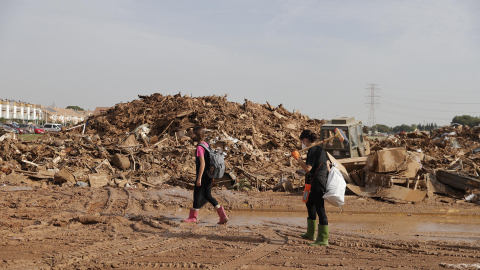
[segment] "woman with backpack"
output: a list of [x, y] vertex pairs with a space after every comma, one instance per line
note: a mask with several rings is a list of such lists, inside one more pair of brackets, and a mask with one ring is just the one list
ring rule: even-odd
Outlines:
[[219, 224], [225, 224], [228, 220], [228, 218], [223, 207], [221, 207], [211, 194], [213, 179], [209, 177], [205, 168], [210, 168], [210, 157], [209, 151], [206, 151], [209, 146], [204, 140], [205, 136], [204, 129], [200, 126], [195, 126], [190, 134], [192, 139], [197, 142], [196, 155], [196, 177], [193, 200], [193, 207], [190, 211], [189, 218], [182, 221], [185, 222], [197, 222], [197, 217], [199, 209], [208, 201], [215, 207], [220, 218]]
[[[314, 241], [315, 237], [317, 213], [319, 217], [318, 235], [314, 243], [308, 244], [311, 246], [328, 246], [328, 240], [329, 234], [328, 221], [325, 209], [323, 196], [326, 190], [326, 186], [328, 173], [328, 165], [327, 163], [328, 157], [324, 149], [318, 145], [308, 150], [306, 162], [301, 159], [298, 151], [292, 152], [292, 155], [303, 169], [306, 173], [305, 190], [308, 194], [308, 189], [311, 189], [308, 195], [303, 197], [307, 200], [306, 204], [308, 212], [307, 225], [307, 232], [302, 234], [301, 237]], [[300, 139], [302, 143], [302, 150], [313, 145], [315, 141], [319, 139], [318, 135], [309, 130], [305, 130], [300, 134]]]

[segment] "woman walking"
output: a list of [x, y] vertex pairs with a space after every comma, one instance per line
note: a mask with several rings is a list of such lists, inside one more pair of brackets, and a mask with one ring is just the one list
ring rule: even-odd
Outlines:
[[183, 222], [197, 222], [198, 210], [203, 207], [208, 200], [217, 211], [220, 218], [219, 224], [225, 224], [228, 220], [228, 218], [223, 207], [221, 207], [211, 194], [213, 179], [209, 177], [205, 169], [206, 168], [210, 168], [210, 162], [209, 151], [205, 151], [209, 146], [204, 140], [205, 135], [203, 127], [195, 126], [190, 136], [193, 140], [197, 142], [196, 155], [196, 177], [193, 200], [193, 207], [190, 211], [190, 214], [188, 219], [183, 220]]
[[[329, 234], [328, 221], [325, 209], [323, 196], [326, 190], [326, 186], [328, 173], [328, 165], [327, 163], [328, 157], [324, 149], [318, 145], [308, 150], [306, 162], [301, 159], [298, 151], [294, 151], [292, 155], [303, 169], [306, 173], [305, 189], [307, 190], [310, 186], [310, 193], [306, 205], [308, 213], [307, 224], [307, 232], [302, 234], [301, 237], [312, 240], [315, 239], [317, 213], [319, 217], [318, 234], [315, 242], [308, 245], [313, 246], [328, 246], [328, 240]], [[319, 138], [317, 134], [313, 133], [309, 130], [305, 130], [300, 134], [300, 139], [302, 143], [302, 149], [309, 147]]]

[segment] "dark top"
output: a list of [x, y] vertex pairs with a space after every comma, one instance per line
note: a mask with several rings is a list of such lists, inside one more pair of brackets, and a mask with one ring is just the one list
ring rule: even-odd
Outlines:
[[307, 181], [312, 185], [312, 189], [319, 189], [323, 192], [325, 192], [328, 173], [327, 167], [327, 163], [328, 157], [326, 153], [323, 148], [319, 146], [316, 146], [309, 149], [307, 155], [306, 164], [312, 167], [312, 168], [306, 177]]
[[[202, 180], [206, 179], [210, 179], [212, 178], [208, 177], [207, 171], [210, 166], [210, 156], [209, 152], [205, 150], [204, 158], [205, 162], [205, 168], [202, 176]], [[196, 158], [196, 177], [195, 181], [198, 177], [200, 168], [200, 159], [201, 158], [197, 157], [197, 153], [195, 154]], [[199, 147], [201, 147], [200, 145]], [[197, 149], [196, 151], [198, 151]]]

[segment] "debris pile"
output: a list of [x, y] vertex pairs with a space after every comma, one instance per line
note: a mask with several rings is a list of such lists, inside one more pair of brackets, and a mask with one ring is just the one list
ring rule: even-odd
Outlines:
[[288, 171], [277, 171], [267, 176], [253, 176], [247, 172], [258, 167], [284, 157], [299, 146], [298, 137], [302, 129], [310, 129], [318, 133], [324, 120], [311, 119], [297, 112], [289, 112], [281, 104], [275, 108], [269, 104], [257, 104], [247, 100], [242, 104], [227, 101], [226, 97], [212, 96], [192, 98], [187, 95], [164, 96], [160, 94], [154, 94], [150, 96], [142, 96], [131, 102], [118, 104], [102, 114], [91, 117], [84, 126], [56, 133], [48, 133], [35, 141], [27, 142], [19, 140], [13, 136], [4, 137], [0, 143], [0, 182], [27, 182], [32, 185], [53, 184], [99, 187], [109, 185], [123, 188], [148, 187], [156, 187], [166, 184], [192, 187], [195, 176], [195, 164], [194, 160], [195, 144], [187, 134], [189, 129], [197, 125], [205, 126], [207, 141], [211, 147], [225, 156], [226, 174], [222, 179], [216, 179], [216, 184], [222, 184], [227, 188], [234, 185], [237, 175], [243, 175], [240, 182], [234, 187], [246, 190], [253, 188], [266, 190], [271, 189], [284, 178], [293, 183], [296, 179], [297, 189], [301, 184], [300, 177], [288, 161]]
[[455, 128], [451, 127], [444, 127], [434, 130], [428, 133], [426, 132], [415, 131], [402, 136], [390, 136], [385, 140], [375, 140], [374, 145], [384, 148], [401, 147], [413, 153], [421, 160], [424, 167], [433, 170], [441, 168], [451, 170], [461, 170], [465, 173], [477, 176], [480, 174], [479, 166], [480, 162], [478, 153], [480, 152], [480, 127], [467, 127], [459, 126]]
[[[173, 185], [193, 189], [195, 177], [195, 143], [188, 135], [192, 127], [199, 125], [205, 127], [207, 143], [225, 157], [226, 172], [223, 178], [215, 180], [215, 184], [224, 188], [247, 191], [251, 190], [296, 192], [303, 188], [305, 172], [289, 157], [292, 150], [300, 148], [298, 137], [302, 129], [309, 129], [318, 133], [326, 120], [310, 119], [297, 111], [289, 112], [281, 105], [274, 107], [268, 103], [258, 104], [247, 100], [242, 104], [227, 101], [224, 96], [211, 96], [194, 98], [180, 95], [168, 96], [154, 94], [150, 96], [142, 96], [131, 102], [118, 104], [102, 114], [91, 117], [85, 124], [57, 133], [48, 133], [34, 141], [25, 142], [11, 132], [0, 135], [0, 182], [13, 184], [22, 183], [41, 186], [52, 184], [82, 187], [114, 186], [128, 190], [141, 187], [152, 188]], [[480, 127], [460, 127], [445, 127], [429, 132], [416, 131], [408, 134], [392, 135], [383, 140], [368, 141], [364, 156], [336, 161], [330, 154], [331, 161], [339, 163], [338, 167], [345, 179], [349, 190], [360, 196], [376, 197], [395, 202], [414, 202], [439, 194], [474, 202], [480, 201]], [[276, 164], [268, 168], [265, 164]]]
[[371, 197], [378, 197], [394, 201], [421, 201], [425, 196], [432, 197], [434, 193], [474, 202], [478, 201], [480, 186], [480, 127], [469, 128], [460, 126], [455, 128], [451, 127], [443, 127], [427, 133], [418, 131], [400, 135], [391, 135], [384, 139], [376, 139], [370, 142], [370, 154], [359, 162], [344, 165], [350, 168], [349, 176], [353, 183], [348, 186], [350, 190], [359, 195]]

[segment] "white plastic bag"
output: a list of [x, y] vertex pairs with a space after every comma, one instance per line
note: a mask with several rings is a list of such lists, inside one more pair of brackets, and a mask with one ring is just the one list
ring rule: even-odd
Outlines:
[[323, 196], [324, 200], [328, 202], [334, 206], [339, 207], [343, 206], [345, 202], [344, 195], [345, 197], [346, 183], [340, 171], [336, 167], [338, 163], [333, 163], [332, 167], [329, 172], [326, 187], [326, 192]]
[[147, 135], [150, 131], [149, 124], [147, 123], [148, 124], [143, 124], [137, 127], [133, 132], [136, 135], [136, 139], [140, 139], [140, 137], [141, 137], [148, 141], [148, 139]]

